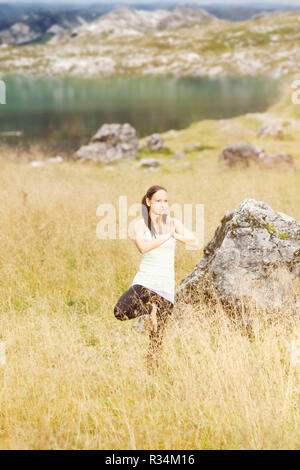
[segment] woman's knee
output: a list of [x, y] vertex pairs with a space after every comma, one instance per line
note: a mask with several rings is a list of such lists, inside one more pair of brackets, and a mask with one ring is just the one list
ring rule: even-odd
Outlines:
[[128, 320], [128, 317], [125, 312], [122, 308], [120, 304], [117, 303], [114, 308], [114, 315], [116, 318], [117, 319], [122, 321], [124, 320]]

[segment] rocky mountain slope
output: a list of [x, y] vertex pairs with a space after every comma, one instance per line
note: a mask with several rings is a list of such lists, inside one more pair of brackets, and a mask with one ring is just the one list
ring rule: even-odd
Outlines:
[[8, 27], [0, 31], [0, 42], [3, 44], [15, 44], [17, 45], [29, 43], [39, 39], [42, 40], [48, 39], [52, 35], [61, 33], [82, 24], [86, 24], [86, 19], [79, 15], [74, 14], [72, 15], [65, 15], [61, 14], [57, 15], [48, 15], [46, 16], [40, 13], [32, 13], [34, 14], [25, 15], [17, 22], [15, 22]]
[[[0, 44], [14, 44], [18, 45], [31, 43], [36, 41], [41, 42], [46, 42], [53, 36], [91, 22], [102, 15], [114, 10], [119, 7], [119, 3], [112, 2], [89, 4], [81, 4], [45, 3], [12, 3], [6, 4], [0, 3]], [[175, 2], [151, 2], [141, 6], [132, 2], [132, 8], [148, 10], [150, 11], [155, 10], [163, 4], [165, 13], [169, 9], [174, 8]], [[154, 19], [149, 21], [156, 23], [156, 14], [148, 15], [149, 20], [152, 15]], [[151, 26], [146, 18], [146, 27]], [[116, 19], [113, 14], [112, 21]]]
[[0, 44], [24, 44], [38, 40], [45, 40], [49, 38], [53, 35], [76, 27], [82, 24], [95, 20], [100, 14], [93, 9], [79, 8], [60, 8], [49, 5], [32, 5], [22, 4], [16, 5], [4, 4], [0, 4]]
[[[0, 44], [28, 44], [34, 42], [47, 42], [52, 36], [91, 22], [103, 15], [120, 7], [120, 2], [106, 2], [88, 4], [56, 3], [0, 3]], [[141, 0], [127, 2], [131, 9], [151, 11], [164, 8], [164, 13], [160, 10], [160, 14], [148, 15], [148, 19], [142, 14], [137, 13], [138, 17], [144, 16], [146, 29], [159, 23], [159, 27], [178, 27], [186, 25], [186, 18], [182, 18], [178, 13], [167, 15], [166, 10], [171, 10], [178, 6], [193, 9], [194, 22], [191, 16], [188, 23], [193, 24], [198, 22], [199, 17], [203, 16], [203, 11], [220, 19], [226, 19], [235, 22], [277, 14], [281, 11], [296, 10], [300, 8], [286, 4], [259, 4], [255, 3], [233, 4], [229, 2], [225, 4], [215, 3], [204, 4], [194, 0], [190, 2], [170, 0], [145, 2]], [[109, 28], [109, 21], [115, 21], [118, 14], [104, 21]], [[136, 17], [139, 21], [133, 21], [132, 26], [137, 27], [139, 22], [144, 20]], [[202, 13], [197, 14], [195, 10], [203, 7]], [[124, 18], [125, 22], [130, 18]], [[166, 16], [170, 16], [165, 21]]]
[[57, 75], [73, 75], [85, 77], [94, 76], [101, 77], [128, 74], [142, 74], [184, 76], [190, 75], [215, 77], [230, 74], [252, 75], [269, 74], [273, 77], [297, 77], [299, 72], [300, 52], [300, 12], [287, 12], [237, 23], [219, 19], [200, 9], [180, 8], [170, 11], [160, 9], [153, 11], [138, 11], [128, 8], [121, 8], [102, 16], [94, 22], [77, 27], [65, 33], [56, 35], [46, 44], [27, 45], [22, 47], [4, 46], [0, 47], [0, 74], [11, 72]]
[[51, 44], [60, 44], [70, 37], [78, 36], [83, 40], [92, 36], [95, 38], [100, 36], [111, 37], [130, 36], [143, 34], [149, 32], [186, 28], [192, 26], [198, 26], [210, 23], [215, 17], [201, 9], [181, 8], [176, 8], [172, 11], [168, 11], [163, 9], [158, 9], [153, 11], [137, 10], [126, 7], [122, 7], [102, 16], [97, 20], [89, 24], [85, 24], [76, 28], [64, 35], [59, 35], [51, 40]]

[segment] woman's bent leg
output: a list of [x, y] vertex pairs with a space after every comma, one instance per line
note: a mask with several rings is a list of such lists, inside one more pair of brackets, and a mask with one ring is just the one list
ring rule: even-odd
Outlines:
[[151, 311], [151, 305], [149, 302], [149, 290], [140, 285], [132, 285], [127, 291], [122, 294], [114, 308], [114, 314], [117, 319], [121, 320], [125, 320], [132, 319], [145, 314], [149, 314]]

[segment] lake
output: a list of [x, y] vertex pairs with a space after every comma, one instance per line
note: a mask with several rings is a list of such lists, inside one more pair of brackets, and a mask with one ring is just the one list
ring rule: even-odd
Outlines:
[[6, 104], [0, 105], [0, 132], [24, 129], [24, 137], [19, 138], [13, 137], [5, 138], [6, 142], [13, 144], [20, 142], [42, 142], [55, 149], [77, 149], [81, 144], [86, 143], [103, 123], [129, 123], [136, 128], [138, 137], [168, 130], [186, 128], [190, 123], [203, 119], [219, 119], [232, 117], [250, 112], [262, 112], [269, 106], [275, 102], [280, 93], [281, 81], [264, 76], [256, 77], [248, 77], [232, 76], [214, 79], [187, 77], [182, 78], [162, 77], [125, 77], [105, 79], [95, 79], [36, 77], [26, 77], [14, 75], [2, 76], [6, 86]]

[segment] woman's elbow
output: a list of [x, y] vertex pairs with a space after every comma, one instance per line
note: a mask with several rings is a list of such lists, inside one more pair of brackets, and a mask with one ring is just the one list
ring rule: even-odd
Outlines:
[[137, 245], [137, 247], [140, 253], [143, 254], [145, 253], [145, 248], [143, 246], [139, 245]]
[[143, 254], [144, 250], [143, 252], [143, 247], [141, 243], [139, 241], [138, 243], [136, 239], [135, 242], [135, 244], [139, 252]]

